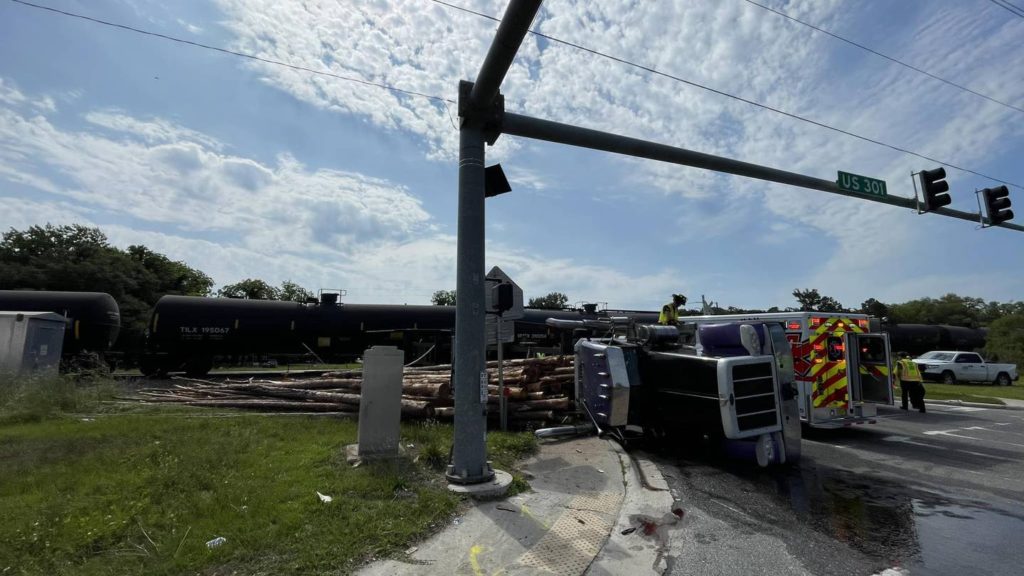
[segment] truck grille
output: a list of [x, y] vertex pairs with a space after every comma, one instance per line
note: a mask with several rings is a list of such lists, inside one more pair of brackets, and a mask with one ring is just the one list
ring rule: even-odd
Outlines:
[[733, 392], [736, 404], [737, 424], [741, 431], [751, 430], [777, 424], [777, 400], [770, 362], [738, 365], [732, 368]]

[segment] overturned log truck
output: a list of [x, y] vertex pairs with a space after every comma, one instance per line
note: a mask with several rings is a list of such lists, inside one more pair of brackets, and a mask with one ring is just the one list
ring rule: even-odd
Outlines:
[[624, 318], [600, 322], [548, 319], [551, 328], [573, 331], [575, 340], [576, 399], [597, 431], [623, 440], [638, 429], [646, 436], [687, 439], [705, 437], [712, 441], [720, 441], [729, 453], [755, 457], [760, 466], [796, 462], [800, 456], [801, 432], [791, 350], [781, 324], [764, 322], [666, 326], [643, 324]]

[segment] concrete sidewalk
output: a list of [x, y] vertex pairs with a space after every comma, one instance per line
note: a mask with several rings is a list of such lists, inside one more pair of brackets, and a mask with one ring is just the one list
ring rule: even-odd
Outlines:
[[491, 575], [546, 574], [571, 575], [637, 574], [658, 573], [667, 532], [680, 518], [671, 512], [672, 499], [662, 478], [652, 466], [646, 474], [639, 474], [627, 456], [616, 443], [591, 436], [558, 441], [542, 441], [538, 454], [524, 463], [532, 490], [506, 499], [471, 503], [472, 507], [440, 532], [410, 550], [404, 558], [375, 562], [358, 573], [369, 576], [402, 575]]

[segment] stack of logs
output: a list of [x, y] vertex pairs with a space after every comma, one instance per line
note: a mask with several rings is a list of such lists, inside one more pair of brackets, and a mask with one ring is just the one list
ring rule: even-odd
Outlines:
[[[139, 393], [146, 402], [173, 402], [192, 406], [282, 411], [328, 412], [358, 414], [362, 376], [359, 369], [326, 373], [319, 377], [303, 379], [296, 378], [233, 380], [218, 381], [178, 378], [172, 388], [144, 389]], [[560, 356], [532, 359], [504, 361], [503, 376], [510, 421], [554, 421], [572, 409], [574, 370], [571, 357]], [[451, 384], [451, 365], [404, 368], [402, 404], [402, 417], [451, 419], [454, 415], [454, 401]], [[498, 412], [498, 362], [488, 362], [488, 414], [496, 419]]]

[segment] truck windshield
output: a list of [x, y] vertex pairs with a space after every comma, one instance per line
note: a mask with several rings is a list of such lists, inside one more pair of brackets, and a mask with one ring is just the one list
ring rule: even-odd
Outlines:
[[920, 356], [919, 359], [926, 359], [933, 360], [948, 361], [952, 360], [954, 355], [952, 353], [938, 352], [929, 352]]

